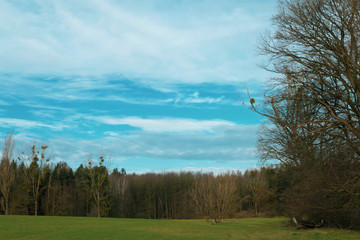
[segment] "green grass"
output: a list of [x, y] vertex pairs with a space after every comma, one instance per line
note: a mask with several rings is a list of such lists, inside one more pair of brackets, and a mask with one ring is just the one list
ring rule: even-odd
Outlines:
[[288, 219], [283, 218], [248, 218], [228, 220], [221, 224], [216, 224], [203, 220], [156, 220], [134, 219], [96, 218], [66, 217], [24, 216], [0, 216], [0, 239], [44, 239], [48, 240], [55, 239], [154, 239], [158, 240], [165, 239], [218, 239], [255, 239], [259, 240], [263, 239], [320, 240], [326, 239], [333, 240], [356, 240], [360, 239], [360, 233], [346, 230], [327, 229], [297, 230], [294, 228], [284, 226]]

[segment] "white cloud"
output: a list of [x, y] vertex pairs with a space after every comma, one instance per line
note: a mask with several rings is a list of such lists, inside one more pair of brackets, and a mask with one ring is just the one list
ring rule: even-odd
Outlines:
[[145, 131], [156, 132], [173, 132], [196, 131], [213, 131], [214, 128], [221, 126], [235, 126], [236, 124], [232, 122], [224, 120], [201, 120], [178, 118], [171, 118], [151, 119], [147, 119], [136, 117], [131, 117], [117, 118], [109, 116], [89, 116], [85, 118], [90, 120], [94, 120], [105, 124], [114, 125], [129, 125], [135, 127], [140, 128]]
[[[138, 131], [134, 132], [130, 135], [122, 135], [107, 131], [106, 133], [107, 137], [101, 140], [94, 142], [99, 146], [106, 146], [109, 152], [115, 153], [113, 157], [119, 156], [124, 157], [144, 157], [154, 159], [168, 159], [205, 160], [211, 160], [227, 162], [236, 161], [256, 161], [256, 150], [254, 146], [256, 141], [256, 132], [259, 125], [237, 125], [233, 126], [219, 126], [213, 129], [214, 133], [210, 135], [203, 132], [150, 132]], [[92, 149], [96, 149], [93, 145]]]
[[12, 118], [0, 118], [0, 125], [3, 127], [16, 127], [28, 129], [33, 128], [42, 127], [49, 128], [55, 130], [61, 130], [67, 126], [60, 123], [60, 124], [53, 125], [47, 124], [41, 122], [28, 120]]
[[[10, 1], [1, 1], [0, 6], [0, 28], [2, 35], [0, 42], [0, 72], [76, 74], [89, 74], [120, 73], [130, 77], [137, 77], [151, 81], [153, 85], [159, 85], [159, 81], [170, 83], [231, 82], [246, 81], [263, 78], [264, 73], [255, 66], [257, 61], [254, 54], [255, 43], [259, 33], [269, 24], [270, 13], [268, 9], [274, 5], [272, 1], [258, 1], [252, 4], [245, 1], [229, 1], [226, 5], [216, 1], [210, 3], [190, 1], [166, 3], [162, 1], [129, 3], [110, 1], [97, 1], [79, 1], [69, 3], [65, 1], [37, 2], [15, 4]], [[254, 5], [258, 10], [253, 10]]]
[[192, 96], [185, 99], [184, 100], [185, 103], [206, 103], [210, 104], [213, 103], [217, 103], [222, 102], [220, 101], [224, 98], [223, 96], [218, 98], [204, 97], [199, 97], [199, 93], [197, 92], [195, 92]]
[[[256, 132], [259, 125], [237, 125], [233, 126], [219, 126], [215, 128], [213, 134], [207, 134], [203, 132], [154, 132], [136, 131], [129, 135], [118, 134], [115, 132], [108, 131], [104, 132], [105, 136], [87, 140], [79, 138], [67, 137], [46, 138], [46, 143], [49, 147], [49, 151], [54, 157], [53, 162], [66, 161], [71, 167], [78, 167], [81, 163], [85, 164], [90, 153], [96, 156], [100, 153], [104, 153], [111, 159], [106, 161], [111, 164], [111, 167], [125, 167], [125, 169], [138, 169], [141, 171], [146, 168], [152, 167], [145, 171], [163, 171], [167, 169], [179, 169], [179, 165], [170, 162], [174, 161], [178, 163], [183, 161], [189, 165], [180, 164], [182, 170], [197, 171], [205, 171], [220, 172], [243, 169], [247, 166], [255, 166], [257, 161], [256, 152], [254, 145], [256, 141]], [[16, 131], [15, 137], [19, 151], [28, 147], [26, 143], [31, 143], [32, 139], [40, 139], [44, 136], [38, 136], [20, 129]], [[151, 163], [146, 166], [141, 165], [145, 160]], [[158, 161], [167, 162], [166, 166], [161, 165]]]

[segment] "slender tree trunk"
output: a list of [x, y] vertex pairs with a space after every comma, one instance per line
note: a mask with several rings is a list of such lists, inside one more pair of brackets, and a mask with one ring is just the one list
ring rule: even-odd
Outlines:
[[49, 208], [50, 204], [50, 191], [49, 193], [50, 189], [48, 189], [47, 195], [46, 210], [46, 215], [48, 215], [49, 217], [50, 213], [50, 206]]
[[34, 191], [35, 191], [34, 194], [35, 199], [34, 204], [34, 211], [35, 211], [34, 215], [37, 216], [38, 205], [39, 191], [40, 182], [40, 178], [38, 178], [37, 185]]
[[255, 215], [257, 218], [258, 214], [258, 207], [256, 202], [255, 204]]
[[38, 203], [36, 198], [35, 200], [34, 205], [34, 212], [35, 210], [34, 215], [37, 216]]
[[46, 215], [50, 215], [50, 192], [52, 188], [51, 185], [51, 183], [53, 171], [51, 171], [50, 174], [49, 180], [47, 188], [47, 200], [46, 211]]
[[55, 195], [55, 190], [54, 188], [52, 199], [52, 215], [55, 216], [55, 198], [56, 200]]
[[5, 215], [8, 215], [9, 213], [9, 203], [8, 196], [5, 200]]

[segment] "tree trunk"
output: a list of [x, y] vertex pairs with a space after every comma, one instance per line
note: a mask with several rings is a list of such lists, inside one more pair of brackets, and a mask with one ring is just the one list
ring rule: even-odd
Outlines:
[[7, 197], [5, 200], [5, 215], [8, 215], [9, 213], [9, 201]]
[[38, 203], [36, 198], [35, 202], [34, 207], [34, 215], [37, 216]]

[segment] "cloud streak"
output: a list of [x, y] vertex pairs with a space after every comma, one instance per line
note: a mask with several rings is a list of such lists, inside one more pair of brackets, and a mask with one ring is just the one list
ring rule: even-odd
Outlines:
[[147, 119], [136, 117], [131, 117], [117, 118], [109, 116], [89, 116], [85, 118], [90, 120], [94, 120], [104, 124], [115, 125], [128, 125], [139, 128], [145, 131], [154, 132], [173, 132], [196, 131], [213, 131], [214, 128], [224, 126], [235, 126], [236, 124], [232, 122], [223, 120], [199, 120], [191, 119], [171, 118], [151, 119]]
[[[104, 153], [110, 157], [112, 162], [113, 167], [119, 167], [134, 168], [134, 165], [141, 169], [136, 163], [136, 159], [148, 159], [154, 163], [152, 170], [163, 169], [155, 162], [161, 159], [165, 161], [170, 165], [175, 159], [185, 161], [191, 161], [195, 163], [210, 161], [226, 163], [231, 168], [233, 163], [240, 165], [248, 164], [255, 165], [257, 161], [256, 150], [254, 147], [258, 125], [218, 125], [212, 128], [213, 133], [209, 135], [205, 132], [170, 132], [148, 131], [134, 131], [129, 135], [110, 131], [106, 131], [102, 137], [96, 137], [96, 139], [86, 139], [66, 137], [47, 138], [46, 142], [49, 146], [55, 157], [54, 161], [65, 161], [76, 168], [80, 163], [84, 163], [89, 154], [96, 154]], [[32, 138], [37, 136], [32, 135], [20, 130], [15, 136], [21, 147]], [[22, 122], [18, 122], [11, 120], [13, 123], [28, 127], [36, 127], [40, 124], [28, 121]], [[210, 165], [201, 165], [194, 166], [186, 166], [188, 167], [205, 168]], [[0, 123], [4, 123], [5, 119], [0, 119]], [[176, 168], [175, 164], [172, 168]]]
[[0, 126], [4, 128], [22, 128], [27, 129], [43, 127], [53, 129], [51, 130], [56, 130], [58, 131], [68, 126], [62, 124], [54, 125], [46, 124], [41, 122], [28, 120], [23, 119], [9, 118], [0, 118]]
[[89, 154], [97, 154], [104, 152], [110, 156], [113, 163], [114, 167], [122, 166], [127, 167], [126, 160], [144, 158], [154, 162], [154, 169], [162, 167], [155, 166], [157, 160], [161, 159], [165, 160], [169, 163], [175, 159], [197, 162], [202, 161], [211, 161], [227, 163], [250, 164], [255, 165], [257, 161], [255, 148], [253, 147], [256, 140], [257, 125], [249, 126], [238, 126], [227, 126], [216, 128], [215, 133], [211, 135], [195, 133], [153, 132], [136, 131], [129, 135], [116, 134], [115, 132], [107, 132], [105, 137], [92, 140], [70, 139], [54, 139], [49, 141], [52, 148], [57, 155], [57, 159], [66, 161], [70, 158], [73, 164], [78, 164], [86, 160]]

